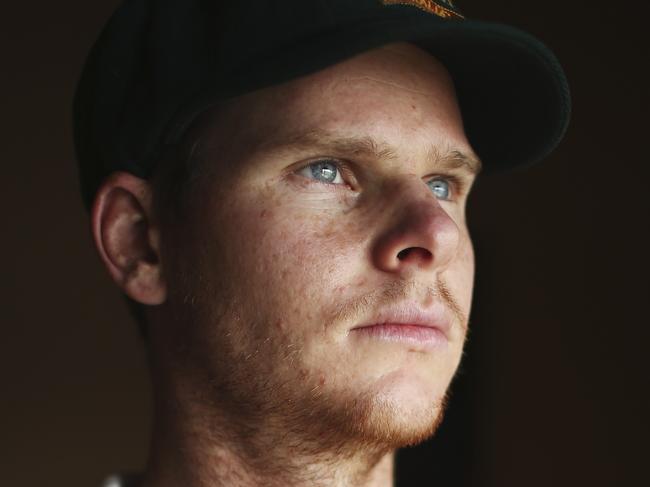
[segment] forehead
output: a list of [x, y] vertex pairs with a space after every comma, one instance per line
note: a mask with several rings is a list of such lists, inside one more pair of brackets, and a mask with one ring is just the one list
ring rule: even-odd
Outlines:
[[254, 151], [276, 146], [284, 141], [307, 140], [305, 134], [326, 133], [338, 138], [364, 137], [379, 144], [394, 147], [440, 146], [443, 151], [458, 148], [471, 153], [464, 131], [452, 81], [444, 66], [427, 53], [409, 44], [401, 43], [384, 46], [328, 68], [315, 74], [231, 100], [203, 117], [203, 135], [213, 143], [224, 142], [232, 150]]

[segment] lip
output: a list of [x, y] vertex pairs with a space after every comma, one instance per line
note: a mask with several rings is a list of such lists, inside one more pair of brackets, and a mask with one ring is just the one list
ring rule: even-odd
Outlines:
[[403, 304], [382, 309], [368, 320], [354, 327], [349, 331], [356, 336], [384, 341], [420, 346], [427, 348], [436, 348], [448, 342], [451, 322], [447, 308], [441, 303], [437, 303], [426, 309], [415, 303], [403, 303]]

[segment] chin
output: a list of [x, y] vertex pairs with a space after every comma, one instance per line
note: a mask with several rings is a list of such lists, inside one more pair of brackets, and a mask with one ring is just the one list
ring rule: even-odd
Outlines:
[[392, 449], [416, 445], [432, 437], [442, 421], [447, 401], [446, 388], [432, 388], [418, 381], [393, 381], [390, 387], [383, 387], [373, 395], [364, 414], [361, 419], [359, 432], [369, 440], [372, 438], [379, 443], [384, 443]]
[[373, 449], [386, 452], [419, 444], [433, 436], [442, 421], [447, 402], [446, 389], [441, 386], [437, 388], [420, 380], [408, 379], [400, 374], [394, 374], [383, 378], [381, 383], [377, 384], [361, 393], [357, 390], [356, 395], [343, 403], [337, 401], [338, 407], [333, 404], [326, 422], [346, 437], [349, 445], [355, 444], [357, 448]]
[[368, 441], [374, 441], [378, 444], [384, 444], [387, 448], [394, 449], [417, 445], [432, 437], [441, 423], [443, 418], [446, 401], [444, 399], [436, 403], [431, 403], [419, 409], [413, 408], [404, 408], [401, 403], [395, 404], [391, 402], [381, 401], [374, 405], [373, 409], [366, 421], [362, 432]]

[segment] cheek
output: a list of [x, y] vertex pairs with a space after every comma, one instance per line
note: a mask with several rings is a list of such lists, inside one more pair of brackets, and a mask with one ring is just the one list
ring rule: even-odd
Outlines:
[[472, 242], [468, 234], [465, 231], [461, 236], [457, 253], [453, 266], [449, 272], [449, 278], [453, 296], [458, 300], [458, 304], [468, 317], [469, 316], [472, 299], [475, 269], [475, 256]]
[[[259, 350], [256, 361], [257, 367], [271, 374], [294, 374], [294, 366], [312, 379], [323, 363], [328, 363], [326, 351], [336, 350], [336, 336], [327, 325], [326, 319], [346, 295], [353, 293], [352, 287], [364, 288], [360, 280], [363, 249], [351, 224], [341, 224], [345, 220], [337, 210], [317, 211], [275, 199], [266, 199], [264, 204], [251, 200], [246, 204], [238, 205], [237, 213], [232, 213], [223, 226], [224, 252], [213, 256], [213, 268], [222, 268], [229, 277], [230, 294], [237, 299], [236, 311], [241, 317], [241, 324], [235, 328], [226, 322], [230, 335], [228, 348], [235, 349], [246, 355]], [[334, 374], [336, 364], [330, 364], [328, 375]]]
[[233, 295], [247, 303], [242, 305], [245, 313], [255, 313], [253, 319], [263, 327], [262, 322], [272, 321], [279, 330], [297, 322], [313, 322], [322, 306], [335, 301], [336, 289], [349, 280], [345, 278], [354, 263], [360, 260], [361, 247], [358, 234], [359, 230], [344, 222], [341, 207], [332, 199], [319, 208], [307, 208], [281, 196], [262, 194], [257, 197], [242, 197], [225, 212], [214, 218], [203, 244], [209, 262], [206, 266], [216, 279], [226, 283]]
[[259, 245], [252, 253], [256, 267], [254, 271], [257, 280], [266, 282], [272, 290], [283, 289], [287, 291], [277, 298], [284, 298], [291, 302], [295, 308], [292, 312], [315, 310], [317, 302], [327, 301], [327, 297], [338, 282], [345, 281], [344, 274], [348, 273], [355, 259], [361, 251], [359, 247], [355, 249], [353, 231], [350, 225], [340, 224], [343, 220], [336, 217], [336, 212], [317, 212], [294, 207], [282, 207], [267, 215], [258, 219], [253, 225], [257, 234]]

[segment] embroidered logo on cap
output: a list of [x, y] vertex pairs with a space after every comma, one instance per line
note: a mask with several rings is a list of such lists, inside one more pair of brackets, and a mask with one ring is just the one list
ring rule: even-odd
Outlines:
[[452, 0], [379, 0], [385, 5], [411, 5], [438, 16], [442, 18], [453, 18], [462, 19], [464, 18], [457, 10]]

